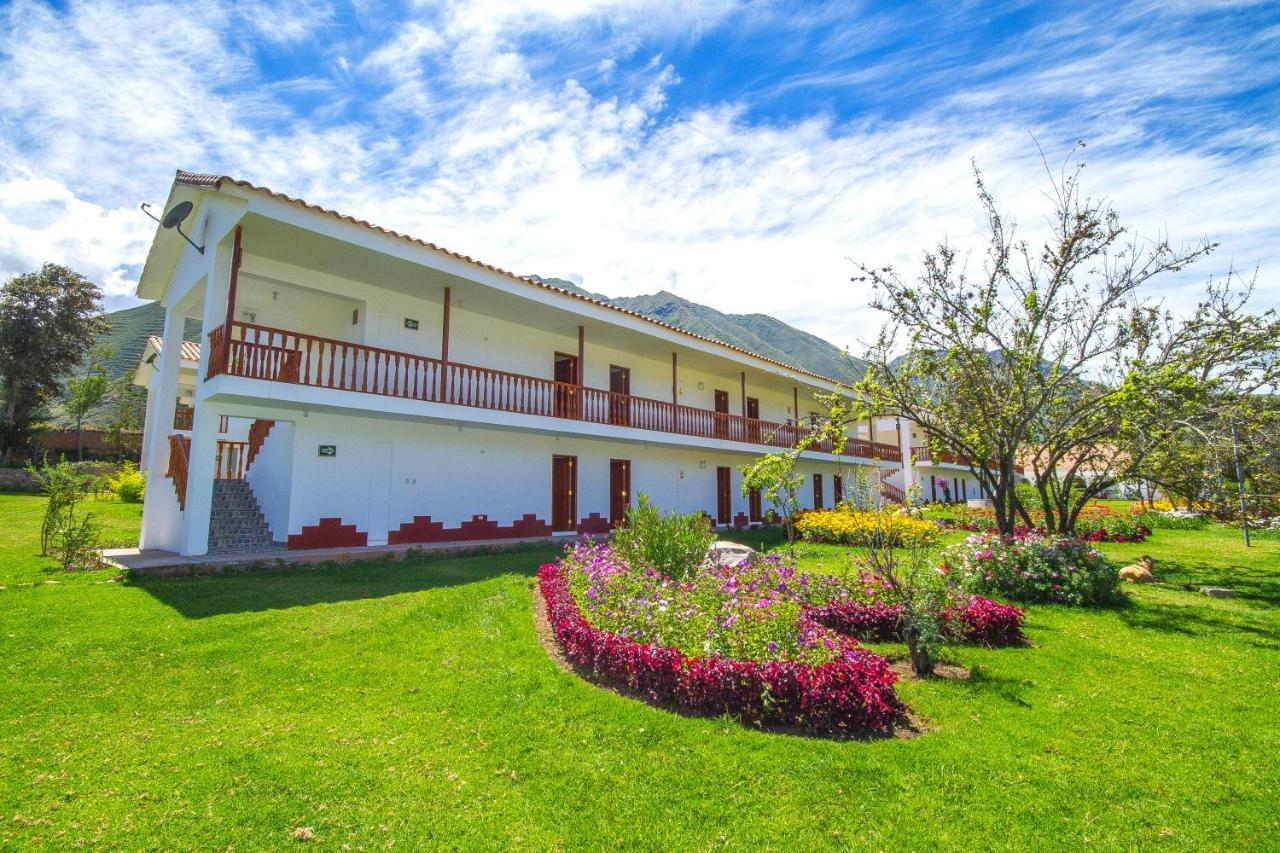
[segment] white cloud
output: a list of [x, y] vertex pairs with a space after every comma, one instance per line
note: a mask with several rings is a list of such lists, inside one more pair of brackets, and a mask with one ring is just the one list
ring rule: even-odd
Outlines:
[[[915, 271], [920, 250], [941, 238], [974, 246], [982, 234], [968, 160], [978, 158], [998, 196], [1031, 233], [1042, 222], [1044, 176], [1028, 130], [1059, 154], [1079, 135], [1090, 140], [1087, 188], [1108, 195], [1136, 230], [1193, 240], [1206, 235], [1224, 241], [1222, 256], [1196, 272], [1261, 263], [1271, 284], [1280, 265], [1280, 134], [1247, 124], [1186, 144], [1151, 136], [1144, 111], [1147, 98], [1178, 96], [1203, 85], [1219, 96], [1263, 73], [1245, 57], [1198, 42], [1186, 47], [1099, 36], [1092, 51], [1057, 44], [1029, 71], [1022, 57], [1008, 57], [959, 95], [942, 94], [907, 117], [841, 123], [822, 110], [807, 118], [766, 123], [737, 99], [671, 110], [683, 70], [655, 48], [671, 38], [693, 39], [730, 19], [727, 4], [687, 13], [679, 3], [545, 2], [528, 4], [471, 3], [426, 10], [371, 40], [334, 43], [328, 64], [337, 78], [313, 68], [303, 83], [263, 87], [250, 49], [237, 42], [239, 12], [215, 5], [181, 16], [153, 7], [84, 3], [65, 15], [20, 2], [7, 12], [12, 41], [0, 56], [0, 115], [24, 117], [0, 121], [0, 272], [8, 274], [54, 259], [76, 266], [118, 294], [131, 288], [154, 226], [136, 211], [137, 200], [162, 197], [175, 167], [224, 171], [428, 239], [510, 269], [579, 281], [588, 289], [621, 296], [667, 288], [728, 311], [767, 312], [841, 344], [855, 344], [874, 324], [846, 256]], [[1063, 95], [1074, 81], [1096, 81], [1078, 109], [1048, 120], [1030, 106]], [[555, 50], [582, 56], [580, 75], [546, 75], [541, 64]], [[327, 10], [298, 7], [298, 33], [333, 30]], [[907, 61], [887, 59], [863, 72], [866, 86], [904, 72]], [[291, 100], [302, 89], [332, 98], [322, 109], [301, 110]], [[802, 99], [817, 75], [785, 95]], [[1171, 298], [1186, 303], [1184, 276]], [[879, 33], [888, 25], [877, 18], [866, 32]]]

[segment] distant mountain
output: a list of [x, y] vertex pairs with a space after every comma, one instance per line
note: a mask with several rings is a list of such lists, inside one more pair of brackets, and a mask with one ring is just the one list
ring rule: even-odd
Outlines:
[[848, 354], [826, 340], [795, 328], [771, 316], [760, 314], [727, 314], [666, 291], [631, 297], [611, 297], [590, 292], [566, 280], [533, 276], [542, 282], [603, 301], [662, 321], [679, 328], [748, 350], [759, 355], [799, 367], [835, 379], [858, 378], [865, 369], [865, 362]]
[[[165, 309], [159, 302], [153, 302], [130, 308], [108, 313], [104, 316], [111, 326], [110, 330], [98, 338], [97, 345], [109, 347], [112, 353], [108, 363], [108, 372], [113, 378], [135, 370], [149, 335], [163, 336]], [[183, 339], [199, 341], [201, 323], [196, 320], [187, 320]]]
[[[165, 309], [159, 302], [153, 302], [130, 308], [104, 314], [110, 329], [98, 337], [95, 346], [109, 348], [111, 353], [106, 362], [108, 375], [113, 379], [132, 374], [137, 367], [148, 337], [152, 335], [163, 336]], [[48, 408], [48, 420], [60, 426], [70, 426], [70, 420], [63, 411], [60, 401], [54, 401]], [[200, 339], [201, 323], [196, 320], [187, 320], [183, 339], [196, 341]], [[104, 420], [109, 413], [104, 408], [89, 414], [86, 418], [87, 425]], [[83, 375], [83, 365], [72, 375]]]

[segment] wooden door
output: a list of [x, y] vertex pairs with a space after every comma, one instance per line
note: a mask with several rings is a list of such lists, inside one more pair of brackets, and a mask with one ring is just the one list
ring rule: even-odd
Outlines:
[[714, 433], [717, 438], [728, 439], [729, 423], [729, 395], [727, 391], [716, 389], [714, 393], [715, 429]]
[[751, 489], [748, 495], [749, 513], [749, 520], [753, 522], [763, 522], [761, 490], [757, 489]]
[[731, 487], [731, 469], [727, 467], [717, 467], [717, 514], [716, 519], [718, 524], [725, 525], [731, 524], [732, 520]]
[[559, 532], [576, 530], [576, 512], [577, 472], [576, 457], [555, 455], [553, 459], [552, 484], [552, 530]]
[[833, 475], [833, 507], [838, 509], [840, 504], [845, 498], [842, 475]]
[[579, 418], [579, 408], [578, 404], [579, 366], [577, 356], [556, 352], [554, 361], [555, 393], [555, 416], [565, 418]]
[[759, 402], [758, 398], [746, 397], [746, 416], [748, 420], [747, 426], [748, 430], [748, 437], [750, 441], [757, 442], [761, 441], [761, 433], [758, 421], [760, 416], [759, 411]]
[[630, 426], [630, 372], [629, 368], [610, 365], [610, 374], [609, 422], [615, 425]]
[[821, 474], [813, 474], [813, 509], [822, 509], [824, 506], [823, 483], [823, 479]]
[[630, 460], [612, 459], [610, 463], [610, 524], [615, 527], [621, 525], [625, 519], [627, 509], [630, 507]]

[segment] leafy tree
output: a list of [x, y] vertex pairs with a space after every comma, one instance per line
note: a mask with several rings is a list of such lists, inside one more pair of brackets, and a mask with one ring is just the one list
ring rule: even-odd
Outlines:
[[14, 276], [0, 288], [0, 464], [11, 464], [16, 454], [26, 451], [31, 446], [37, 413], [44, 404], [62, 392], [62, 378], [75, 368], [92, 345], [96, 336], [107, 329], [106, 321], [100, 316], [101, 290], [81, 275], [59, 265], [45, 264], [40, 271]]
[[742, 493], [745, 497], [755, 490], [759, 490], [763, 499], [769, 501], [777, 510], [782, 517], [790, 551], [794, 554], [795, 529], [794, 517], [800, 506], [799, 491], [804, 482], [804, 476], [796, 472], [796, 464], [804, 442], [800, 447], [778, 451], [761, 456], [748, 465], [742, 466], [741, 470], [743, 474]]
[[123, 460], [127, 448], [131, 453], [139, 449], [132, 443], [135, 436], [142, 431], [145, 416], [146, 398], [146, 391], [132, 383], [130, 377], [126, 376], [118, 379], [113, 383], [108, 395], [110, 408], [106, 428], [111, 441], [116, 449], [118, 460]]
[[77, 461], [83, 460], [83, 423], [86, 416], [105, 402], [111, 389], [111, 384], [106, 370], [105, 361], [111, 357], [110, 348], [104, 347], [93, 351], [82, 375], [69, 379], [64, 397], [64, 405], [70, 417], [74, 420], [77, 436]]
[[[1208, 242], [1176, 248], [1163, 238], [1147, 242], [1129, 234], [1107, 203], [1081, 195], [1081, 162], [1050, 175], [1051, 235], [1038, 246], [1016, 237], [975, 166], [977, 193], [988, 224], [988, 245], [981, 275], [971, 276], [957, 250], [944, 242], [924, 255], [923, 270], [916, 282], [905, 282], [893, 269], [859, 265], [859, 280], [872, 283], [872, 306], [889, 317], [868, 352], [869, 370], [857, 387], [877, 409], [899, 412], [923, 426], [935, 448], [966, 457], [971, 471], [992, 497], [999, 527], [1004, 533], [1032, 519], [1016, 493], [1017, 467], [1026, 461], [1036, 477], [1047, 527], [1067, 532], [1087, 501], [1139, 469], [1146, 449], [1155, 445], [1170, 404], [1189, 405], [1208, 386], [1249, 371], [1255, 360], [1266, 361], [1267, 334], [1275, 319], [1244, 313], [1251, 287], [1240, 288], [1233, 275], [1220, 285], [1210, 282], [1207, 298], [1190, 319], [1179, 321], [1145, 297], [1143, 287], [1206, 256], [1215, 246]], [[1245, 325], [1249, 335], [1231, 337]]]

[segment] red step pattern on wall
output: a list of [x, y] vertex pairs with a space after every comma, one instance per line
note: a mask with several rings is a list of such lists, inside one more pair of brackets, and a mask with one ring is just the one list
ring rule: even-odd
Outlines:
[[435, 521], [429, 516], [415, 516], [413, 521], [401, 524], [399, 528], [390, 532], [388, 538], [389, 544], [410, 544], [440, 542], [455, 542], [492, 539], [538, 537], [550, 536], [553, 532], [550, 524], [540, 519], [534, 514], [525, 514], [522, 518], [504, 526], [484, 515], [474, 515], [471, 520], [460, 524], [457, 528], [446, 528], [442, 522]]
[[368, 543], [368, 533], [358, 531], [354, 524], [349, 525], [343, 524], [341, 518], [322, 518], [316, 525], [303, 527], [300, 533], [288, 536], [287, 546], [288, 550], [301, 550], [321, 548], [352, 547], [365, 547]]
[[581, 520], [576, 528], [576, 533], [584, 535], [607, 535], [611, 530], [610, 524], [608, 519], [603, 517], [598, 513], [593, 512], [586, 518]]

